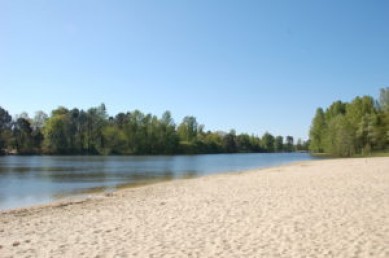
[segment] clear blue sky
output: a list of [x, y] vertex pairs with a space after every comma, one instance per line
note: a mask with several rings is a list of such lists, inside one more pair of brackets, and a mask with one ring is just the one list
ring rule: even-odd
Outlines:
[[193, 115], [210, 130], [227, 130], [234, 128], [238, 131], [261, 135], [266, 131], [279, 135], [291, 135], [307, 139], [310, 122], [318, 106], [326, 107], [335, 100], [348, 101], [358, 95], [378, 96], [379, 89], [389, 85], [389, 1], [349, 1], [307, 0], [229, 1], [225, 0], [167, 1], [128, 0], [100, 1], [92, 0], [40, 1], [0, 0], [0, 105], [14, 115], [25, 111], [32, 115], [38, 110], [50, 111], [59, 106], [87, 108], [105, 103], [111, 116], [121, 111], [138, 109], [158, 115], [167, 110], [171, 111], [178, 124], [185, 115]]

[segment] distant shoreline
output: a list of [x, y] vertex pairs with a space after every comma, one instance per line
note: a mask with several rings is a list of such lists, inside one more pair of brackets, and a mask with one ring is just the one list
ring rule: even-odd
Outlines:
[[232, 152], [228, 153], [224, 152], [206, 153], [187, 153], [165, 154], [110, 154], [88, 153], [76, 153], [58, 154], [52, 153], [54, 154], [46, 153], [17, 153], [16, 151], [13, 151], [9, 152], [4, 152], [0, 153], [0, 157], [3, 156], [65, 156], [63, 157], [70, 156], [182, 156], [205, 155], [217, 155], [224, 154], [222, 155], [235, 154], [272, 154], [295, 153], [302, 153], [313, 154], [308, 151], [299, 151], [285, 152], [287, 151], [279, 152]]

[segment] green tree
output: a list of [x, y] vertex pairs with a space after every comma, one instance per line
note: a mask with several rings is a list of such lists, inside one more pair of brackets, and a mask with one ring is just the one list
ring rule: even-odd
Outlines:
[[274, 145], [275, 139], [273, 135], [267, 132], [262, 136], [262, 148], [267, 152], [273, 152], [274, 150]]
[[12, 118], [9, 114], [7, 110], [3, 109], [0, 105], [0, 154], [4, 152], [3, 151], [7, 146], [8, 148], [8, 142], [10, 137], [11, 131], [12, 122]]
[[144, 145], [144, 128], [143, 123], [145, 115], [141, 112], [139, 110], [135, 110], [135, 111], [127, 113], [127, 122], [125, 126], [125, 131], [128, 143], [128, 147], [129, 153], [136, 154], [140, 154], [142, 149], [141, 146]]
[[314, 152], [321, 153], [324, 151], [324, 140], [326, 132], [327, 126], [326, 121], [326, 117], [322, 108], [317, 108], [316, 113], [311, 126], [309, 136], [310, 134], [310, 147], [309, 145], [310, 150]]
[[104, 104], [101, 104], [100, 106], [93, 108], [88, 109], [87, 114], [87, 152], [92, 154], [96, 154], [102, 152], [103, 152], [105, 143], [103, 137], [102, 133], [103, 129], [107, 123], [107, 119], [108, 117], [106, 112], [106, 108]]
[[19, 117], [14, 124], [13, 131], [14, 142], [14, 146], [18, 153], [24, 154], [26, 153], [30, 153], [34, 152], [34, 139], [32, 135], [33, 131], [31, 127], [30, 121], [27, 118]]
[[344, 115], [346, 112], [346, 103], [345, 103], [341, 101], [334, 101], [326, 111], [325, 113], [326, 117], [326, 120], [329, 121], [334, 118], [338, 116], [339, 115]]
[[371, 96], [356, 97], [349, 103], [344, 103], [340, 101], [335, 102], [324, 112], [320, 107], [317, 111], [312, 123], [310, 131], [310, 150], [316, 152], [325, 152], [340, 156], [350, 156], [356, 153], [367, 154], [374, 150], [381, 150], [385, 149], [388, 143], [388, 127], [387, 116], [384, 110], [388, 107], [389, 99], [389, 89], [381, 89], [379, 102], [375, 101]]
[[126, 114], [122, 112], [118, 114], [117, 114], [114, 119], [114, 123], [116, 124], [119, 129], [123, 129], [128, 122], [129, 113]]
[[69, 110], [62, 108], [56, 109], [58, 110], [53, 110], [52, 115], [46, 122], [44, 130], [44, 148], [45, 152], [55, 154], [65, 154], [69, 152], [69, 144], [67, 132], [68, 132], [68, 127], [69, 123], [67, 114]]
[[274, 148], [275, 152], [282, 152], [284, 148], [283, 145], [283, 137], [281, 136], [276, 136], [274, 142]]
[[36, 111], [35, 114], [34, 118], [32, 120], [31, 125], [33, 129], [34, 130], [38, 129], [42, 129], [44, 126], [48, 118], [48, 116], [45, 112], [41, 111]]
[[355, 132], [351, 123], [347, 120], [346, 116], [340, 114], [332, 119], [329, 125], [329, 129], [327, 137], [328, 137], [327, 142], [327, 148], [328, 152], [339, 156], [346, 157], [352, 156], [356, 152], [355, 143]]
[[127, 154], [128, 149], [127, 140], [126, 136], [124, 132], [114, 125], [110, 125], [105, 127], [104, 127], [102, 131], [102, 135], [104, 139], [105, 144], [103, 150], [102, 148], [101, 153], [106, 155], [111, 154]]
[[236, 132], [233, 130], [230, 131], [230, 132], [226, 134], [223, 138], [223, 148], [226, 153], [236, 153], [238, 149], [237, 150], [236, 137]]
[[286, 139], [286, 150], [287, 152], [291, 152], [294, 151], [294, 138], [291, 136], [287, 136]]
[[252, 147], [252, 151], [255, 152], [263, 152], [264, 150], [262, 148], [262, 142], [260, 138], [256, 136], [252, 135], [250, 138], [250, 142]]
[[369, 96], [361, 97], [357, 97], [350, 103], [346, 105], [346, 117], [350, 124], [350, 130], [355, 132], [355, 138], [353, 141], [354, 145], [358, 152], [364, 153], [365, 152], [370, 152], [371, 147], [372, 143], [370, 137], [368, 137], [368, 129], [370, 121], [370, 116], [375, 115], [375, 102], [373, 98]]
[[196, 118], [192, 116], [186, 116], [178, 127], [177, 130], [179, 136], [181, 141], [192, 142], [196, 139], [198, 131], [198, 124]]
[[[50, 118], [43, 111], [38, 111], [33, 119], [29, 119], [26, 113], [16, 116], [14, 123], [9, 113], [0, 107], [0, 151], [13, 147], [20, 153], [76, 154], [169, 154], [184, 153], [188, 154], [201, 153], [217, 153], [256, 152], [265, 151], [269, 152], [282, 149], [282, 137], [276, 139], [270, 133], [266, 133], [262, 139], [253, 135], [243, 134], [237, 135], [233, 129], [228, 133], [204, 131], [204, 126], [199, 124], [194, 116], [186, 116], [177, 128], [169, 111], [164, 112], [161, 118], [151, 114], [144, 114], [138, 110], [132, 112], [120, 113], [112, 117], [108, 117], [105, 104], [90, 108], [86, 111], [75, 108], [70, 110], [64, 107], [59, 107], [51, 112]], [[373, 122], [369, 122], [367, 136], [375, 139], [378, 135], [376, 131], [369, 131], [372, 125], [375, 129], [375, 124], [381, 124], [382, 118], [379, 113], [377, 117]]]
[[200, 142], [201, 140], [202, 144], [198, 149], [200, 153], [222, 153], [223, 151], [223, 136], [225, 135], [220, 132], [213, 132], [209, 131], [201, 135]]
[[199, 129], [199, 125], [195, 117], [191, 116], [186, 116], [180, 124], [177, 129], [177, 133], [179, 138], [179, 144], [180, 152], [184, 153], [185, 154], [193, 154], [198, 153], [198, 149], [200, 149], [203, 147], [201, 142], [199, 142], [197, 137], [198, 135]]
[[170, 111], [165, 111], [162, 116], [160, 121], [159, 136], [159, 143], [161, 147], [161, 153], [166, 154], [172, 154], [177, 152], [179, 144], [179, 139], [175, 129], [175, 124]]
[[252, 147], [250, 136], [247, 134], [241, 134], [237, 136], [236, 137], [236, 147], [238, 152], [248, 153], [253, 151], [253, 145]]
[[379, 103], [380, 107], [383, 112], [389, 113], [389, 87], [384, 88], [380, 89]]
[[377, 129], [382, 133], [382, 138], [380, 138], [379, 145], [384, 146], [383, 148], [388, 148], [389, 146], [389, 87], [385, 87], [387, 88], [382, 88], [380, 91], [379, 102], [380, 112], [379, 117], [380, 121], [379, 126], [381, 128]]
[[33, 130], [32, 135], [34, 143], [33, 143], [35, 151], [35, 152], [40, 153], [42, 148], [43, 140], [44, 140], [43, 129], [48, 118], [48, 116], [45, 112], [41, 111], [36, 111], [34, 117], [31, 121], [31, 126]]

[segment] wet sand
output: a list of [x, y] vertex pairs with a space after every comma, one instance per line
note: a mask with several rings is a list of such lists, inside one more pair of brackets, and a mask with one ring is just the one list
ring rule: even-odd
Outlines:
[[370, 158], [366, 159], [342, 159], [301, 162], [279, 167], [241, 173], [214, 175], [194, 179], [180, 180], [122, 190], [106, 195], [96, 195], [92, 198], [10, 211], [0, 213], [0, 257], [389, 257], [389, 158]]

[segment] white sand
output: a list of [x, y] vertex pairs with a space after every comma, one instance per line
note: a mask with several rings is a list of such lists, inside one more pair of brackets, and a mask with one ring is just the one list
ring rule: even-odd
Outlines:
[[0, 257], [207, 257], [389, 257], [389, 158], [372, 158], [368, 159], [346, 159], [305, 162], [281, 167], [235, 174], [228, 174], [176, 181], [120, 191], [109, 197], [96, 198], [78, 203], [58, 204], [0, 213]]

